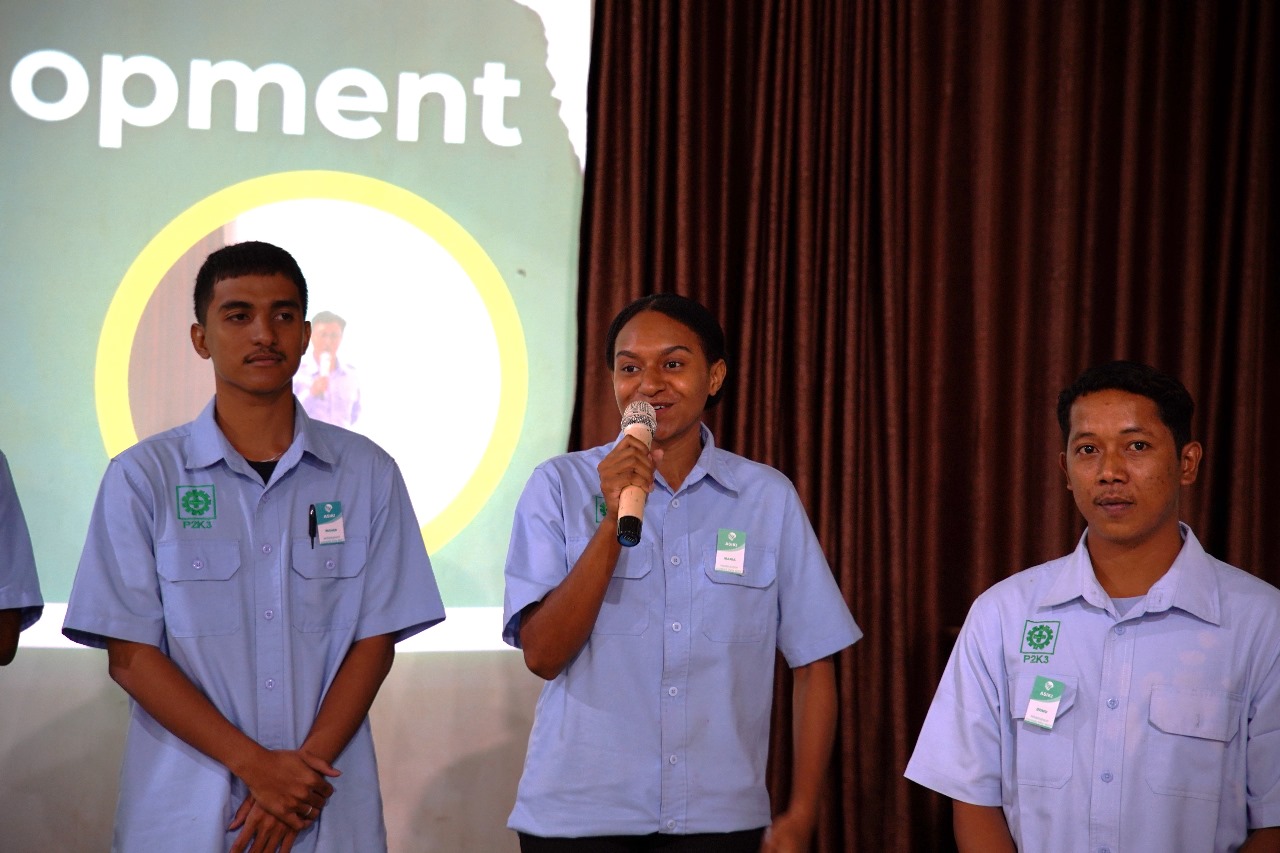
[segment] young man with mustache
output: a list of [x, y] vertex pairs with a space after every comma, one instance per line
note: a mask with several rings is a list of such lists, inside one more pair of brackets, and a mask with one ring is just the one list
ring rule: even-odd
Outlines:
[[110, 674], [132, 698], [113, 849], [130, 853], [193, 851], [338, 853], [387, 849], [368, 710], [393, 661], [395, 643], [440, 621], [445, 614], [406, 488], [394, 459], [363, 436], [309, 418], [293, 396], [292, 379], [310, 339], [305, 278], [288, 252], [266, 243], [247, 241], [211, 253], [196, 278], [191, 344], [214, 369], [216, 395], [197, 420], [140, 442], [110, 462], [101, 487], [63, 626], [68, 638], [107, 650]]

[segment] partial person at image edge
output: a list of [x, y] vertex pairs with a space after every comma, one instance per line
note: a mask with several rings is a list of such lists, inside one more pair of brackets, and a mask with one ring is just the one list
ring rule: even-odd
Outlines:
[[20, 633], [38, 621], [43, 611], [43, 603], [30, 535], [12, 477], [7, 458], [0, 451], [0, 667], [9, 664], [15, 657]]

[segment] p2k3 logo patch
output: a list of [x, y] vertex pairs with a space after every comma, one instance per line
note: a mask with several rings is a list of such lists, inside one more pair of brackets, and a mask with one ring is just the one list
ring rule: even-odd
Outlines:
[[1025, 663], [1048, 663], [1050, 657], [1055, 651], [1060, 629], [1060, 621], [1036, 621], [1026, 620], [1022, 634], [1021, 650]]
[[213, 521], [216, 517], [216, 492], [213, 484], [202, 485], [181, 485], [176, 488], [177, 495], [176, 504], [177, 516], [184, 528], [203, 528], [208, 529], [213, 527]]

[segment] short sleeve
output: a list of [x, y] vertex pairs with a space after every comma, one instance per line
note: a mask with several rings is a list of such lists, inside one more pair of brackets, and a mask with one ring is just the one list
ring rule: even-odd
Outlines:
[[393, 633], [397, 642], [419, 633], [445, 619], [445, 611], [430, 561], [402, 474], [394, 461], [385, 456], [385, 463], [376, 474], [375, 506], [366, 558], [364, 600], [355, 636], [356, 640]]
[[1005, 680], [998, 619], [993, 608], [986, 608], [981, 597], [971, 609], [950, 656], [905, 773], [907, 778], [956, 800], [982, 806], [1000, 806], [1002, 802], [1001, 710]]
[[524, 608], [539, 601], [564, 580], [569, 570], [564, 516], [563, 491], [560, 480], [551, 466], [544, 463], [533, 472], [517, 504], [504, 571], [505, 584], [503, 626], [503, 640], [510, 645], [519, 648], [519, 617]]
[[156, 569], [155, 545], [153, 536], [155, 501], [141, 477], [132, 476], [125, 462], [113, 459], [104, 475], [90, 519], [89, 530], [75, 578], [62, 631], [72, 641], [103, 649], [109, 637], [161, 647], [165, 628], [163, 608]]
[[1267, 657], [1270, 662], [1259, 688], [1250, 699], [1248, 719], [1248, 736], [1246, 748], [1246, 788], [1248, 808], [1248, 825], [1250, 829], [1280, 826], [1280, 651], [1273, 645]]
[[863, 636], [848, 608], [794, 487], [784, 477], [785, 501], [781, 520], [782, 528], [778, 556], [779, 610], [778, 647], [790, 667], [795, 668], [833, 654], [855, 643]]
[[6, 458], [0, 452], [0, 609], [21, 611], [20, 626], [23, 630], [37, 621], [44, 609], [30, 536]]

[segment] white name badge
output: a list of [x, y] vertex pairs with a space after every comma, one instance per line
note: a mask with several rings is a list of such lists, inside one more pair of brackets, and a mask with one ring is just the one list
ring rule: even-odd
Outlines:
[[745, 555], [746, 535], [744, 531], [724, 529], [719, 529], [718, 533], [716, 558], [714, 566], [715, 571], [729, 573], [741, 576], [744, 572], [745, 566]]
[[334, 501], [316, 504], [317, 518], [317, 536], [320, 545], [340, 544], [345, 542], [344, 520], [343, 519], [341, 502]]
[[1032, 689], [1024, 718], [1026, 722], [1047, 729], [1052, 729], [1064, 691], [1064, 684], [1059, 680], [1042, 676], [1037, 676]]

